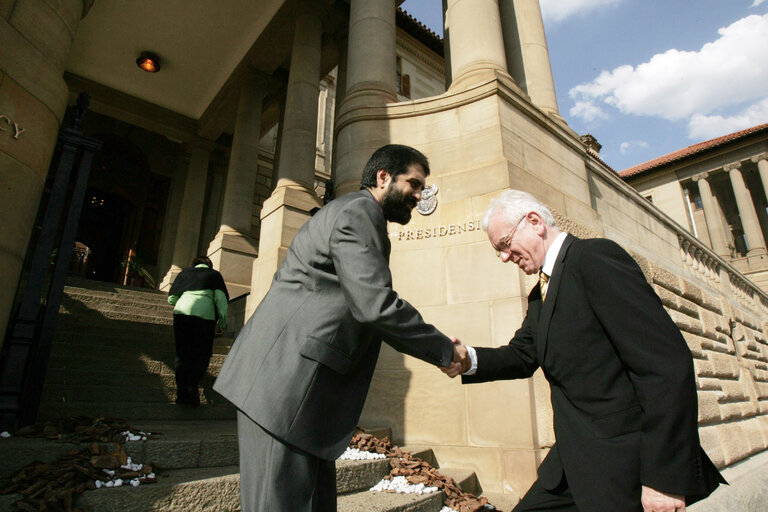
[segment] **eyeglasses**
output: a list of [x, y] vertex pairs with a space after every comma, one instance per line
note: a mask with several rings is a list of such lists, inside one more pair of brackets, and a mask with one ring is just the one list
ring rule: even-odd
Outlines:
[[513, 240], [515, 235], [519, 228], [521, 224], [526, 220], [524, 216], [510, 231], [507, 235], [502, 238], [499, 243], [501, 249], [497, 249], [495, 252], [497, 257], [501, 258], [502, 254], [503, 255], [511, 256], [511, 248], [510, 246]]

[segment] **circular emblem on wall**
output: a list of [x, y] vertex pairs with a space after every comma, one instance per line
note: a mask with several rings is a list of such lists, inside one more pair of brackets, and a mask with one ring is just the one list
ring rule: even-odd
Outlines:
[[421, 199], [416, 206], [416, 210], [423, 215], [429, 215], [435, 211], [438, 202], [436, 196], [439, 190], [438, 185], [433, 185], [424, 188], [421, 195]]

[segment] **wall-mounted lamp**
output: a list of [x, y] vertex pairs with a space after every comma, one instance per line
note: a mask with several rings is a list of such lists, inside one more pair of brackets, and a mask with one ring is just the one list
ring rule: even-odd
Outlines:
[[158, 55], [152, 52], [147, 51], [143, 51], [137, 59], [136, 62], [139, 67], [143, 70], [150, 73], [154, 73], [159, 71], [161, 66], [160, 63], [160, 59]]

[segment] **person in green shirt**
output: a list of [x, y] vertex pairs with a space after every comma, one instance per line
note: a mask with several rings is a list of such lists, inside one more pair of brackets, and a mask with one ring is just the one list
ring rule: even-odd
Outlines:
[[228, 300], [229, 296], [223, 278], [219, 272], [213, 269], [212, 261], [204, 255], [194, 259], [192, 267], [184, 270], [177, 276], [169, 292], [168, 302], [174, 306], [174, 329], [176, 353], [176, 363], [175, 374], [177, 389], [176, 403], [181, 405], [200, 406], [198, 386], [207, 369], [212, 353], [212, 349], [217, 323], [220, 328], [226, 327]]

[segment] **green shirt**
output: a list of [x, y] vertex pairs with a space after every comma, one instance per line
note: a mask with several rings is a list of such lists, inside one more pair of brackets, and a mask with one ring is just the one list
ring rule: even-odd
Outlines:
[[[218, 312], [218, 326], [223, 329], [226, 325], [228, 303], [226, 296], [222, 290], [195, 290], [184, 292], [181, 296], [173, 295], [169, 295], [168, 300], [169, 304], [174, 305], [174, 314], [181, 314], [193, 316], [208, 320], [216, 320], [216, 312]], [[200, 264], [194, 268], [203, 267], [208, 268], [205, 264]]]

